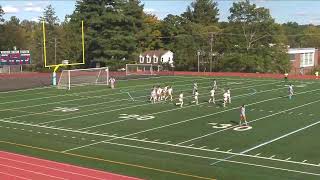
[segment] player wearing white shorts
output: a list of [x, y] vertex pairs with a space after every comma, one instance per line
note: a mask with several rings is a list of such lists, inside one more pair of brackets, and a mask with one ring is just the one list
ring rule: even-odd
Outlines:
[[223, 97], [223, 107], [226, 107], [226, 105], [228, 101], [228, 96], [227, 92], [224, 92]]
[[157, 100], [160, 101], [162, 100], [162, 91], [163, 91], [161, 87], [159, 86], [157, 90]]
[[228, 99], [228, 103], [232, 104], [231, 103], [231, 92], [229, 87], [227, 90], [227, 92], [228, 98], [227, 96]]
[[177, 105], [180, 105], [180, 107], [183, 107], [183, 103], [184, 105], [183, 100], [183, 93], [180, 93], [179, 98], [179, 102], [175, 104]]
[[193, 87], [193, 91], [192, 93], [194, 96], [195, 92], [196, 90], [197, 92], [198, 88], [197, 82], [194, 82]]
[[110, 85], [111, 89], [114, 89], [115, 87], [115, 80], [116, 82], [115, 78], [111, 77], [109, 80]]
[[247, 124], [245, 112], [246, 110], [245, 109], [245, 105], [243, 104], [240, 108], [240, 119], [239, 126], [242, 126], [242, 122], [243, 120], [245, 124], [247, 127]]
[[151, 92], [150, 102], [151, 101], [153, 103], [155, 103], [157, 99], [157, 97], [156, 88], [153, 88]]
[[165, 99], [166, 101], [166, 98], [168, 90], [168, 86], [165, 86], [162, 93], [162, 99]]
[[293, 86], [291, 83], [288, 88], [289, 100], [290, 98], [291, 100], [294, 93]]
[[217, 84], [216, 80], [213, 80], [213, 86], [212, 84], [213, 89], [217, 90], [218, 86], [217, 88]]
[[211, 103], [211, 102], [215, 104], [215, 96], [214, 98], [215, 94], [215, 90], [214, 87], [211, 91], [210, 89], [210, 96], [209, 103]]
[[196, 90], [194, 94], [194, 101], [192, 101], [192, 103], [196, 103], [196, 105], [200, 104], [198, 102], [198, 96], [199, 94], [197, 90]]
[[170, 101], [174, 100], [173, 99], [173, 95], [172, 97], [173, 92], [173, 88], [170, 86], [169, 86], [167, 91], [167, 95], [165, 99], [166, 101], [168, 97], [169, 98], [170, 96]]

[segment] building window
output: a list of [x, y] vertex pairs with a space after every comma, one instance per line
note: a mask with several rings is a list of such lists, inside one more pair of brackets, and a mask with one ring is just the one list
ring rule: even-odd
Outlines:
[[144, 57], [141, 56], [140, 59], [140, 63], [144, 63]]
[[147, 57], [147, 63], [151, 63], [151, 58], [149, 57]]
[[314, 66], [314, 53], [305, 53], [301, 54], [300, 66], [303, 67]]
[[154, 63], [158, 63], [158, 58], [156, 57], [154, 57]]
[[164, 58], [162, 56], [161, 60], [162, 64], [164, 62]]

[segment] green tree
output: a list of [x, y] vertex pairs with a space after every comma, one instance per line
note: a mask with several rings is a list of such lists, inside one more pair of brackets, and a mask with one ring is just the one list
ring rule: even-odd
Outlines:
[[304, 35], [301, 39], [301, 46], [304, 47], [313, 47], [317, 48], [320, 47], [320, 29], [319, 27], [310, 25], [311, 26], [306, 27], [303, 31], [303, 35]]
[[5, 14], [3, 10], [1, 4], [0, 7], [0, 23], [4, 22], [3, 15]]
[[74, 12], [71, 16], [70, 23], [78, 23], [82, 20], [85, 20], [86, 32], [86, 52], [88, 63], [93, 60], [106, 62], [111, 61], [118, 61], [125, 59], [133, 59], [135, 56], [136, 48], [138, 44], [137, 34], [141, 31], [143, 23], [143, 7], [138, 0], [117, 0], [119, 1], [104, 0], [98, 1], [86, 0], [76, 2], [76, 8]]
[[191, 3], [191, 6], [188, 6], [186, 12], [181, 15], [192, 22], [201, 24], [205, 25], [214, 24], [218, 22], [219, 18], [218, 19], [219, 13], [218, 4], [212, 0], [195, 0], [197, 1]]

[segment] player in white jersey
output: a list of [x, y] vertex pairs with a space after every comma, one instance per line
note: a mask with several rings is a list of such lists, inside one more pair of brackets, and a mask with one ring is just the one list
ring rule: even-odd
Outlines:
[[184, 102], [183, 101], [184, 96], [183, 93], [180, 93], [179, 98], [179, 102], [175, 104], [177, 105], [180, 105], [180, 107], [183, 107]]
[[155, 103], [157, 99], [157, 95], [156, 88], [154, 87], [151, 92], [150, 102], [151, 101], [153, 103]]
[[290, 98], [291, 100], [294, 93], [293, 86], [291, 83], [288, 88], [288, 92], [289, 96], [288, 94], [289, 98], [289, 100]]
[[227, 92], [224, 92], [223, 97], [223, 107], [226, 107], [226, 105], [228, 101], [228, 96]]
[[192, 93], [194, 96], [195, 92], [196, 90], [197, 92], [198, 88], [197, 82], [194, 82], [193, 85], [193, 91]]
[[163, 99], [167, 100], [166, 99], [168, 88], [168, 86], [165, 86], [163, 89], [162, 95], [162, 99]]
[[215, 90], [213, 87], [211, 91], [210, 89], [210, 96], [209, 103], [211, 103], [211, 102], [215, 104], [215, 96], [214, 98], [215, 94]]
[[319, 72], [317, 71], [315, 72], [316, 78], [317, 80], [319, 76]]
[[197, 106], [199, 104], [198, 100], [198, 96], [199, 94], [197, 90], [196, 90], [194, 94], [194, 101], [192, 101], [192, 103], [196, 103]]
[[217, 82], [214, 78], [213, 83], [213, 85], [212, 86], [214, 90], [217, 90], [218, 86], [217, 88]]
[[242, 126], [242, 122], [243, 120], [246, 126], [248, 125], [246, 119], [245, 110], [246, 112], [245, 107], [245, 105], [243, 104], [240, 108], [240, 119], [239, 126]]
[[229, 87], [227, 90], [228, 99], [228, 103], [231, 104], [231, 92]]
[[161, 87], [159, 86], [157, 89], [157, 100], [160, 101], [162, 100], [162, 91], [163, 91]]
[[167, 94], [165, 100], [168, 100], [166, 99], [170, 97], [171, 102], [173, 99], [173, 95], [172, 97], [173, 91], [173, 90], [172, 86], [169, 86], [167, 92]]
[[114, 89], [115, 87], [115, 80], [116, 82], [115, 78], [111, 77], [110, 77], [109, 81], [111, 89]]

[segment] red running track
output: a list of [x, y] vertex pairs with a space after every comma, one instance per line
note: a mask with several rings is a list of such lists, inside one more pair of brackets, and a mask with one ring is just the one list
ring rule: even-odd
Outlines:
[[141, 180], [141, 179], [120, 175], [101, 171], [80, 167], [72, 165], [55, 162], [22, 155], [20, 155], [2, 151], [0, 151], [0, 180]]

